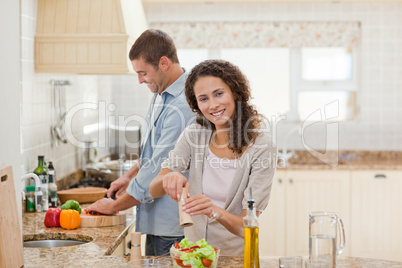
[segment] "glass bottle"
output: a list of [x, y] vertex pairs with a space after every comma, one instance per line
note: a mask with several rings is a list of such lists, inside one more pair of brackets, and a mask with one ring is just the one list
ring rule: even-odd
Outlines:
[[48, 170], [44, 163], [44, 156], [40, 155], [39, 157], [38, 155], [38, 165], [34, 172], [39, 178], [41, 182], [42, 200], [42, 211], [47, 211], [49, 207], [48, 202]]
[[243, 268], [259, 268], [259, 243], [258, 239], [259, 233], [259, 219], [256, 214], [256, 211], [254, 207], [255, 202], [252, 198], [251, 188], [250, 191], [250, 199], [248, 200], [248, 204], [247, 215], [243, 218], [244, 234], [244, 263]]
[[50, 160], [48, 165], [49, 175], [49, 183], [48, 187], [49, 193], [49, 207], [55, 208], [58, 206], [58, 202], [56, 178], [56, 172], [53, 165], [51, 161]]
[[35, 186], [31, 185], [26, 187], [26, 212], [35, 212], [35, 193], [34, 195], [35, 190]]

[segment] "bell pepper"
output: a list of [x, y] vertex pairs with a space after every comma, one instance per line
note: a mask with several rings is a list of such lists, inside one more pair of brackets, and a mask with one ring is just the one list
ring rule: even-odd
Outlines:
[[65, 229], [67, 229], [69, 230], [78, 228], [80, 225], [80, 215], [77, 210], [71, 209], [65, 209], [61, 211], [60, 216], [60, 226]]
[[80, 205], [77, 201], [73, 200], [69, 200], [65, 202], [61, 207], [62, 210], [70, 209], [74, 209], [74, 210], [78, 211], [79, 214], [81, 214], [81, 209]]
[[46, 213], [44, 221], [44, 225], [47, 227], [60, 227], [60, 217], [61, 209], [59, 208], [49, 208]]

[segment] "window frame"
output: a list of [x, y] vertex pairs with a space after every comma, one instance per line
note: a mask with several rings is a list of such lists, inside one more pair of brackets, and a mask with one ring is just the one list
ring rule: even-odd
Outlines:
[[302, 48], [290, 48], [289, 58], [290, 62], [290, 101], [290, 114], [297, 114], [298, 117], [296, 121], [301, 121], [298, 104], [298, 95], [300, 92], [313, 91], [321, 92], [326, 91], [344, 91], [354, 93], [355, 104], [354, 105], [354, 112], [349, 119], [343, 120], [345, 122], [354, 121], [357, 116], [358, 107], [359, 73], [359, 51], [357, 45], [354, 45], [347, 48], [351, 50], [352, 60], [352, 80], [340, 81], [334, 80], [330, 81], [326, 80], [310, 81], [302, 79]]

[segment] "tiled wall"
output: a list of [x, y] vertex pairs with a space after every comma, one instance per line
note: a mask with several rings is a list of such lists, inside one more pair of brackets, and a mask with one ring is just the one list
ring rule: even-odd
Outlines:
[[[21, 32], [21, 138], [22, 173], [34, 170], [37, 165], [37, 155], [45, 155], [45, 159], [53, 161], [59, 178], [81, 167], [82, 149], [76, 147], [70, 141], [66, 144], [60, 143], [58, 147], [53, 143], [50, 128], [54, 123], [52, 119], [52, 102], [50, 80], [70, 80], [71, 86], [65, 86], [67, 111], [78, 104], [87, 103], [97, 103], [101, 101], [108, 105], [112, 103], [116, 105], [115, 111], [106, 110], [106, 118], [113, 116], [128, 116], [134, 114], [145, 115], [151, 95], [145, 86], [139, 86], [137, 77], [133, 75], [70, 75], [48, 74], [37, 74], [34, 70], [34, 41], [36, 21], [37, 0], [21, 0], [20, 10]], [[72, 129], [74, 136], [81, 141], [90, 139], [95, 141], [99, 138], [97, 132], [87, 134], [83, 133], [83, 126], [98, 123], [98, 111], [86, 110], [78, 113], [73, 119]], [[115, 148], [98, 148], [99, 156], [105, 156]]]
[[[351, 2], [337, 3], [301, 3], [285, 4], [277, 3], [263, 4], [259, 3], [235, 4], [188, 4], [156, 5], [150, 4], [144, 6], [146, 12], [148, 23], [168, 21], [236, 21], [240, 20], [249, 21], [343, 21], [361, 21], [362, 35], [360, 45], [360, 76], [361, 86], [358, 95], [358, 105], [359, 113], [356, 120], [349, 122], [339, 123], [339, 131], [333, 133], [327, 138], [327, 125], [323, 123], [318, 123], [306, 129], [304, 142], [314, 149], [324, 149], [387, 150], [402, 150], [402, 140], [399, 135], [402, 131], [402, 124], [399, 119], [402, 114], [402, 54], [402, 2], [397, 2], [378, 3], [355, 3]], [[278, 129], [278, 146], [283, 146], [283, 138], [292, 126], [292, 123]], [[289, 140], [289, 148], [304, 149], [301, 139], [295, 136]], [[327, 144], [331, 137], [331, 142]]]

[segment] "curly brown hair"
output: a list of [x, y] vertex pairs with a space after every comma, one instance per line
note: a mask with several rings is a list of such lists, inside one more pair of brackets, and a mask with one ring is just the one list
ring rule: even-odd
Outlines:
[[246, 146], [254, 142], [258, 135], [258, 129], [261, 127], [262, 117], [249, 102], [251, 97], [249, 83], [247, 79], [236, 65], [224, 60], [207, 60], [198, 64], [190, 71], [185, 84], [185, 95], [190, 107], [197, 115], [196, 122], [201, 125], [215, 130], [215, 125], [209, 122], [202, 113], [198, 106], [194, 90], [194, 86], [199, 78], [209, 76], [220, 78], [224, 83], [228, 85], [234, 97], [236, 111], [231, 119], [233, 127], [230, 128], [229, 147], [235, 154], [240, 154]]

